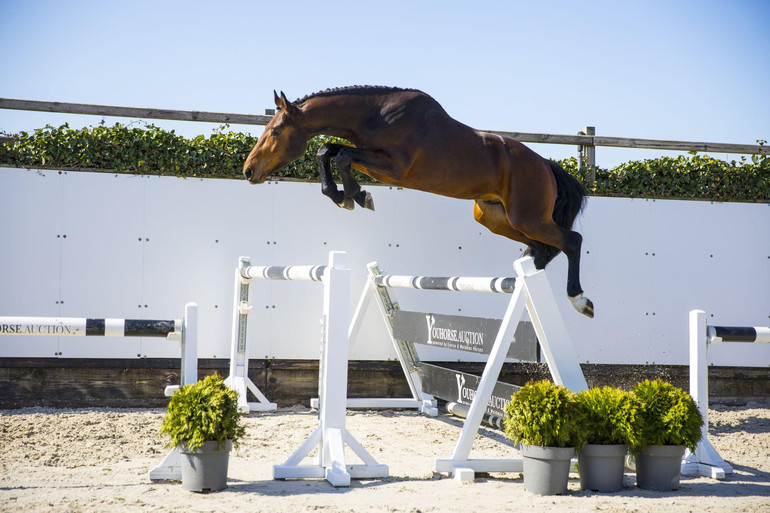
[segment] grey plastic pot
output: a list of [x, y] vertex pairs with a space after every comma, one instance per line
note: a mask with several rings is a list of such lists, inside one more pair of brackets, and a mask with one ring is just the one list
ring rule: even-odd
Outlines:
[[527, 491], [541, 495], [554, 495], [567, 493], [568, 482], [571, 460], [575, 453], [574, 448], [546, 447], [522, 445], [520, 449], [523, 461], [524, 485]]
[[626, 444], [612, 445], [588, 444], [581, 449], [578, 458], [578, 465], [580, 477], [580, 486], [582, 490], [591, 490], [601, 492], [614, 492], [622, 490], [624, 485], [624, 476], [625, 458], [628, 448]]
[[636, 455], [636, 464], [637, 484], [638, 488], [661, 491], [672, 491], [679, 489], [681, 472], [681, 464], [684, 453], [686, 447], [675, 445], [656, 445], [645, 448]]
[[179, 445], [183, 489], [195, 492], [212, 492], [224, 489], [227, 485], [229, 454], [232, 448], [232, 441], [228, 440], [224, 449], [220, 450], [217, 441], [205, 442], [199, 449], [189, 450], [186, 445]]

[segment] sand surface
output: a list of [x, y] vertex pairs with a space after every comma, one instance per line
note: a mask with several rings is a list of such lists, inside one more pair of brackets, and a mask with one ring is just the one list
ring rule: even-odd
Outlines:
[[[35, 408], [0, 411], [0, 512], [76, 511], [97, 512], [165, 511], [206, 512], [241, 511], [297, 512], [302, 511], [346, 512], [378, 511], [387, 512], [564, 511], [577, 512], [770, 512], [770, 407], [751, 404], [743, 407], [718, 407], [710, 411], [712, 443], [736, 471], [722, 482], [704, 477], [683, 478], [679, 491], [663, 493], [640, 490], [634, 486], [634, 472], [626, 471], [626, 488], [620, 493], [604, 494], [580, 491], [577, 474], [571, 474], [567, 496], [535, 496], [524, 489], [521, 473], [480, 475], [474, 483], [465, 484], [433, 472], [436, 457], [450, 458], [462, 425], [455, 417], [432, 419], [406, 411], [350, 412], [347, 418], [348, 429], [380, 463], [390, 466], [389, 478], [353, 482], [349, 488], [334, 488], [324, 480], [272, 480], [272, 465], [283, 463], [317, 426], [316, 411], [296, 408], [246, 416], [247, 437], [231, 456], [227, 490], [203, 495], [184, 491], [178, 481], [151, 482], [147, 471], [159, 463], [168, 450], [158, 431], [165, 410], [76, 409], [68, 410]], [[510, 458], [519, 456], [497, 431], [486, 431], [476, 439], [472, 457]]]

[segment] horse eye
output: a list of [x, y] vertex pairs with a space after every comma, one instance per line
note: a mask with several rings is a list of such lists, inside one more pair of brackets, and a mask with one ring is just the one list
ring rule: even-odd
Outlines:
[[278, 137], [280, 134], [281, 130], [278, 128], [273, 128], [271, 132], [271, 135], [274, 137]]

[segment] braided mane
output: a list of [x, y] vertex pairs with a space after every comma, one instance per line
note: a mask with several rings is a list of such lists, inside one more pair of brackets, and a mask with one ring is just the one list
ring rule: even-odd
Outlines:
[[351, 86], [331, 88], [307, 95], [293, 102], [295, 104], [300, 104], [313, 98], [340, 95], [358, 95], [377, 94], [385, 92], [406, 91], [414, 91], [417, 89], [382, 86], [363, 86], [357, 85], [355, 86]]

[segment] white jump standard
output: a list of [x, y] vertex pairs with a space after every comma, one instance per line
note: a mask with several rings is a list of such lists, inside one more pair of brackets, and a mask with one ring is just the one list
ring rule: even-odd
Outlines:
[[[489, 357], [470, 404], [460, 437], [451, 458], [436, 460], [436, 471], [448, 473], [463, 481], [473, 480], [475, 472], [522, 472], [522, 459], [469, 459], [471, 448], [485, 414], [500, 415], [500, 405], [490, 411], [488, 405], [510, 399], [511, 385], [496, 382], [513, 341], [515, 332], [526, 308], [529, 314], [542, 351], [555, 382], [577, 392], [588, 388], [545, 273], [536, 269], [532, 258], [526, 256], [513, 263], [517, 278], [446, 278], [382, 275], [376, 263], [369, 264], [370, 276], [350, 328], [350, 338], [354, 339], [360, 330], [365, 311], [373, 298], [380, 308], [385, 325], [400, 361], [413, 395], [411, 401], [425, 412], [435, 414], [435, 396], [428, 393], [430, 381], [449, 380], [451, 385], [461, 389], [466, 380], [479, 378], [420, 362], [413, 342], [467, 351], [488, 353]], [[428, 341], [406, 340], [399, 322], [405, 315], [420, 316], [431, 334], [432, 321], [439, 322], [441, 315], [401, 311], [391, 291], [391, 287], [469, 292], [492, 292], [512, 294], [504, 316], [492, 333], [493, 343], [490, 348], [481, 351], [471, 347], [477, 344], [479, 336], [453, 334], [449, 343], [436, 345], [429, 334]], [[349, 400], [349, 405], [366, 406], [367, 401], [388, 401], [375, 399]], [[482, 319], [465, 318], [471, 321], [486, 321]], [[456, 398], [441, 397], [452, 402]]]
[[687, 452], [683, 460], [681, 470], [683, 475], [700, 475], [720, 479], [733, 472], [732, 468], [719, 454], [708, 439], [708, 347], [724, 343], [770, 343], [770, 327], [728, 327], [707, 325], [707, 317], [705, 311], [693, 310], [689, 312], [690, 394], [697, 403], [704, 421], [702, 428], [702, 439], [698, 444], [694, 453]]
[[[258, 411], [272, 411], [277, 409], [276, 403], [270, 402], [248, 376], [247, 333], [248, 314], [252, 308], [249, 304], [249, 287], [252, 279], [304, 281], [320, 281], [327, 266], [251, 266], [249, 257], [240, 257], [235, 272], [235, 296], [232, 333], [229, 376], [224, 382], [238, 393], [238, 409], [243, 413]], [[248, 401], [248, 391], [257, 398], [257, 402]]]
[[[150, 320], [103, 318], [10, 317], [0, 317], [0, 335], [61, 336], [141, 337], [154, 337], [181, 342], [181, 362], [180, 381], [181, 385], [197, 383], [197, 305], [189, 302], [185, 307], [184, 317], [180, 320]], [[181, 479], [181, 470], [178, 449], [174, 448], [167, 455], [161, 463], [149, 472], [150, 480]], [[165, 396], [171, 396], [180, 386], [174, 385], [165, 388]]]
[[[238, 393], [238, 408], [243, 413], [248, 413], [254, 411], [274, 411], [277, 407], [276, 403], [271, 403], [248, 376], [247, 333], [248, 314], [252, 308], [249, 304], [249, 292], [251, 279], [276, 279], [288, 280], [295, 276], [313, 276], [312, 269], [306, 269], [302, 266], [279, 267], [251, 266], [249, 257], [240, 257], [235, 272], [235, 297], [233, 309], [233, 319], [229, 376], [224, 382]], [[249, 391], [257, 398], [257, 402], [249, 402], [247, 397]], [[316, 281], [320, 281], [320, 275], [316, 273]]]
[[[374, 459], [345, 427], [348, 362], [348, 319], [350, 303], [350, 271], [346, 266], [346, 252], [330, 252], [328, 266], [299, 266], [279, 267], [249, 266], [247, 257], [243, 257], [239, 273], [244, 279], [314, 281], [323, 283], [323, 305], [321, 351], [321, 359], [319, 363], [319, 426], [282, 465], [274, 465], [273, 470], [273, 479], [296, 479], [325, 478], [334, 486], [349, 486], [351, 479], [366, 479], [387, 477], [389, 473], [388, 467], [377, 463]], [[245, 376], [245, 335], [231, 361], [231, 372], [244, 372], [238, 376]], [[356, 455], [362, 460], [363, 464], [346, 464], [345, 445], [349, 446]], [[312, 464], [301, 464], [316, 446], [319, 451]], [[246, 333], [238, 328], [237, 333]]]

